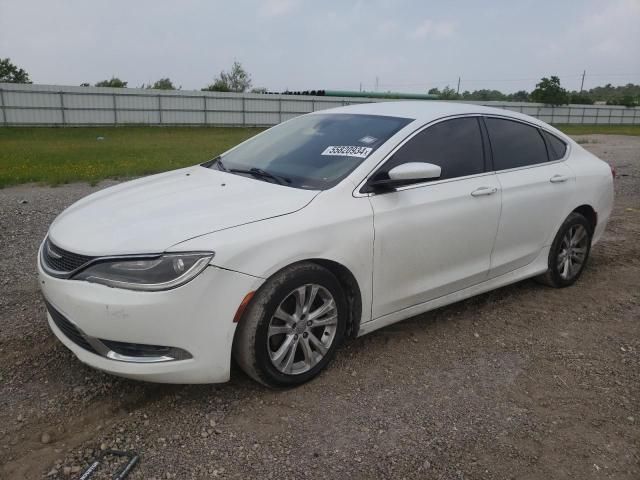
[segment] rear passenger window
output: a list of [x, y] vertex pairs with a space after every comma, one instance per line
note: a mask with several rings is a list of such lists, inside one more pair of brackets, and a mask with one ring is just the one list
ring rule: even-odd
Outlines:
[[544, 163], [548, 161], [546, 146], [541, 134], [537, 128], [515, 121], [493, 118], [486, 118], [486, 125], [490, 139], [493, 156], [494, 170], [502, 170]]
[[386, 172], [399, 165], [411, 162], [421, 162], [430, 163], [440, 166], [442, 170], [440, 179], [446, 179], [482, 173], [484, 169], [484, 159], [482, 139], [478, 119], [474, 117], [447, 120], [436, 124], [420, 132], [399, 149], [374, 177], [375, 179], [388, 178]]
[[564, 157], [567, 147], [565, 143], [557, 137], [545, 131], [543, 133], [547, 141], [548, 149], [549, 153], [549, 157], [550, 161], [562, 159]]

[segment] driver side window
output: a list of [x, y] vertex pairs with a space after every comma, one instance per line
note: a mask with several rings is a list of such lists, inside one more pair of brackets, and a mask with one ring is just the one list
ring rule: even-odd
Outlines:
[[387, 172], [398, 165], [411, 162], [421, 162], [430, 163], [440, 166], [442, 172], [439, 179], [447, 179], [477, 174], [484, 172], [484, 162], [483, 143], [478, 117], [467, 117], [443, 121], [427, 128], [413, 137], [390, 158], [375, 175], [376, 180], [389, 178]]

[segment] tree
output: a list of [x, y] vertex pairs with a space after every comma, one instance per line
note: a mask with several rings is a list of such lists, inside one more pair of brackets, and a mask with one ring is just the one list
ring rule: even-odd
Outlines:
[[552, 105], [560, 105], [567, 104], [569, 101], [568, 91], [561, 87], [559, 77], [555, 76], [551, 76], [550, 78], [543, 77], [540, 82], [536, 85], [536, 89], [531, 94], [531, 99], [536, 102]]
[[427, 93], [431, 95], [438, 95], [438, 97], [441, 93], [439, 89], [437, 88], [431, 88]]
[[508, 98], [501, 91], [495, 90], [482, 89], [471, 92], [467, 91], [463, 91], [462, 97], [464, 100], [483, 101], [488, 101], [505, 100]]
[[508, 99], [512, 101], [523, 102], [527, 102], [529, 99], [529, 94], [526, 90], [521, 90], [509, 95], [508, 94]]
[[633, 107], [637, 106], [639, 102], [636, 101], [633, 96], [629, 95], [626, 95], [622, 96], [619, 102], [619, 105], [622, 105], [628, 107]]
[[171, 80], [168, 78], [161, 78], [153, 84], [154, 85], [146, 88], [165, 90], [176, 90], [176, 88], [173, 84]]
[[204, 91], [212, 91], [225, 92], [229, 92], [231, 91], [229, 86], [226, 82], [221, 79], [216, 79], [213, 84], [211, 84], [201, 90]]
[[606, 105], [617, 105], [629, 107], [633, 107], [637, 106], [640, 102], [636, 102], [636, 101], [632, 95], [623, 95], [625, 96], [620, 96], [612, 98], [606, 101]]
[[593, 105], [594, 101], [587, 93], [572, 91], [569, 95], [569, 103], [574, 104]]
[[244, 92], [251, 88], [252, 81], [249, 73], [245, 71], [240, 62], [235, 61], [233, 64], [230, 72], [221, 71], [219, 77], [215, 79], [213, 83], [202, 89], [204, 91], [242, 92]]
[[0, 82], [11, 83], [15, 83], [30, 84], [32, 83], [27, 72], [23, 69], [16, 66], [17, 65], [12, 64], [10, 58], [0, 59]]
[[454, 100], [459, 99], [459, 96], [455, 90], [447, 85], [442, 91], [439, 98], [443, 100]]
[[104, 80], [96, 83], [95, 86], [98, 87], [103, 87], [122, 88], [126, 88], [128, 82], [123, 81], [116, 77], [113, 77], [109, 80]]

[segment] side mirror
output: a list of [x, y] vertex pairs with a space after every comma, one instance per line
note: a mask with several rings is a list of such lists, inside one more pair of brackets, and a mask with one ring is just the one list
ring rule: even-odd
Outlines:
[[365, 193], [369, 193], [381, 188], [384, 189], [391, 189], [403, 186], [440, 178], [441, 174], [441, 167], [434, 164], [419, 162], [411, 162], [399, 165], [391, 169], [388, 173], [388, 179], [374, 180], [369, 180], [362, 191]]
[[441, 175], [441, 167], [431, 163], [411, 162], [396, 166], [388, 172], [388, 175], [391, 180], [408, 181], [406, 180], [419, 182], [423, 180], [438, 179]]

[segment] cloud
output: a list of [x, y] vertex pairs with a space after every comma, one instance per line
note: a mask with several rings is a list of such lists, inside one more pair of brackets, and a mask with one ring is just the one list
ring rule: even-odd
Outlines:
[[260, 8], [260, 12], [263, 16], [268, 17], [278, 17], [286, 15], [292, 12], [298, 6], [298, 2], [295, 0], [264, 0]]
[[415, 39], [435, 38], [439, 39], [451, 37], [454, 34], [455, 26], [451, 21], [435, 21], [430, 19], [426, 19], [421, 23], [412, 31], [409, 33], [409, 37]]
[[397, 22], [393, 20], [385, 20], [379, 24], [377, 28], [378, 32], [379, 32], [383, 34], [388, 34], [395, 33], [398, 29], [399, 26]]
[[596, 14], [591, 9], [576, 17], [570, 26], [560, 35], [547, 41], [547, 46], [554, 47], [541, 50], [538, 55], [544, 58], [551, 56], [555, 58], [585, 58], [584, 67], [602, 71], [608, 68], [616, 68], [607, 66], [608, 60], [615, 59], [621, 62], [628, 61], [631, 65], [622, 69], [637, 71], [638, 61], [633, 61], [629, 54], [629, 46], [640, 44], [640, 30], [637, 26], [640, 22], [640, 0], [611, 0], [598, 6]]

